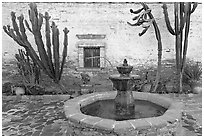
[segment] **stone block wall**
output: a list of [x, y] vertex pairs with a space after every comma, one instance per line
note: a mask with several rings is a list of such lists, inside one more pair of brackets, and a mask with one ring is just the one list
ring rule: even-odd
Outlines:
[[[75, 44], [79, 41], [75, 34], [104, 34], [107, 36], [104, 40], [107, 45], [104, 51], [107, 58], [114, 65], [122, 62], [125, 57], [131, 65], [146, 64], [147, 61], [157, 63], [157, 43], [152, 25], [146, 34], [139, 38], [138, 34], [142, 31], [142, 27], [133, 27], [128, 25], [126, 21], [132, 22], [133, 15], [128, 11], [132, 8], [136, 10], [142, 6], [134, 3], [37, 3], [38, 11], [44, 14], [47, 10], [51, 16], [51, 21], [55, 21], [58, 26], [60, 33], [60, 51], [62, 51], [63, 41], [63, 30], [65, 26], [70, 30], [68, 44], [69, 42], [68, 50], [69, 60], [75, 61], [77, 66], [79, 63], [78, 48]], [[188, 58], [201, 61], [202, 53], [202, 6], [201, 3], [191, 16], [191, 21], [189, 41], [189, 46], [187, 56]], [[175, 52], [174, 48], [175, 42], [174, 37], [168, 31], [164, 20], [163, 9], [161, 8], [162, 4], [154, 3], [150, 3], [149, 6], [150, 7], [161, 32], [163, 48], [162, 59], [170, 59], [175, 58]], [[28, 10], [29, 8], [28, 3], [2, 3], [2, 25], [11, 24], [10, 17], [10, 12], [15, 11], [17, 16], [23, 13], [26, 19], [28, 19]], [[20, 47], [2, 31], [2, 50], [3, 60], [14, 59], [15, 54]], [[169, 17], [172, 25], [174, 25], [173, 4], [168, 4]], [[33, 36], [28, 32], [29, 39], [35, 47]], [[108, 62], [105, 66], [109, 66]]]

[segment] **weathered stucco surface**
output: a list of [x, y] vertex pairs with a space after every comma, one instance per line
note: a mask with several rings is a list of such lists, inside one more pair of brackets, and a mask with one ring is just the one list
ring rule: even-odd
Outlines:
[[[143, 64], [147, 61], [157, 61], [157, 42], [155, 38], [154, 30], [153, 26], [148, 30], [146, 34], [141, 37], [137, 35], [142, 31], [142, 27], [132, 27], [127, 24], [127, 21], [131, 22], [134, 15], [129, 12], [131, 8], [136, 10], [141, 7], [140, 5], [131, 3], [112, 3], [114, 4], [106, 3], [37, 3], [38, 11], [44, 14], [45, 11], [48, 11], [51, 16], [51, 21], [55, 21], [60, 31], [60, 38], [61, 50], [62, 52], [63, 40], [63, 30], [65, 26], [70, 30], [69, 37], [69, 44], [68, 51], [69, 59], [77, 61], [78, 56], [76, 44], [78, 40], [75, 34], [106, 34], [105, 43], [106, 41], [106, 55], [109, 60], [113, 63], [122, 63], [123, 58], [127, 58], [130, 64], [135, 65], [139, 63]], [[203, 5], [199, 4], [196, 10], [191, 16], [191, 23], [189, 41], [189, 46], [187, 56], [188, 58], [201, 61], [202, 59], [202, 30], [202, 6]], [[164, 20], [163, 9], [161, 8], [162, 4], [149, 4], [149, 6], [152, 10], [152, 12], [160, 29], [161, 34], [162, 38], [163, 50], [163, 59], [169, 59], [175, 58], [174, 42], [174, 37], [168, 31]], [[11, 24], [10, 17], [10, 12], [15, 11], [18, 17], [22, 12], [27, 20], [28, 18], [28, 10], [29, 8], [28, 3], [2, 3], [2, 25]], [[14, 59], [14, 54], [17, 53], [17, 49], [20, 48], [14, 41], [5, 34], [2, 29], [2, 49], [3, 61], [7, 59]], [[168, 3], [169, 16], [171, 20], [171, 24], [174, 26], [174, 22], [173, 5]], [[34, 42], [32, 35], [27, 31], [29, 35], [29, 41]]]

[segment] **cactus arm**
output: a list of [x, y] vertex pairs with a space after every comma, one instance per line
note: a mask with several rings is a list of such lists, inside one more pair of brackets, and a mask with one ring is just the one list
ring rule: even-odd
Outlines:
[[[151, 12], [149, 12], [147, 13], [150, 19], [151, 21], [152, 19], [152, 24], [153, 24], [156, 36], [157, 41], [160, 41], [161, 39], [161, 37], [159, 29], [155, 20], [154, 19], [154, 18]], [[143, 2], [139, 3], [144, 7], [144, 10], [148, 10], [150, 8]], [[161, 47], [160, 46], [160, 48], [161, 48]]]
[[4, 27], [5, 30], [4, 31], [15, 41], [21, 46], [24, 46], [22, 47], [26, 48], [26, 46], [19, 37], [15, 34], [13, 29], [6, 30]]
[[146, 21], [147, 16], [146, 15], [150, 12], [152, 11], [149, 9], [148, 9], [144, 11], [137, 16], [134, 17], [133, 20], [142, 19], [144, 20], [142, 21]]
[[59, 31], [57, 27], [53, 21], [52, 24], [52, 38], [53, 46], [53, 50], [54, 56], [53, 54], [54, 60], [55, 74], [55, 76], [56, 80], [54, 81], [58, 81], [59, 77], [59, 65], [60, 67], [59, 62]]
[[144, 8], [140, 8], [142, 9], [139, 9], [135, 11], [134, 12], [131, 8], [130, 10], [130, 13], [137, 14], [141, 12]]
[[[148, 22], [151, 20], [147, 19], [147, 14], [151, 12], [151, 10], [149, 9], [144, 10], [142, 13], [140, 13], [144, 8], [144, 7], [137, 12], [135, 12], [131, 9], [130, 8], [130, 12], [133, 12], [138, 14], [139, 12], [140, 14], [134, 17], [133, 19], [134, 20], [132, 21], [137, 20], [137, 22], [133, 24], [132, 24], [128, 22], [127, 23], [131, 26], [139, 26], [143, 24], [144, 22]], [[142, 30], [145, 31], [146, 33], [147, 29], [146, 31], [144, 30]]]
[[[29, 65], [29, 70], [32, 71], [32, 68], [30, 62], [29, 54], [27, 50], [26, 49], [26, 54], [24, 51], [24, 55], [26, 55], [27, 61], [28, 67]], [[33, 63], [35, 63], [34, 61]], [[32, 73], [32, 72], [31, 71], [31, 73]]]
[[180, 42], [181, 44], [180, 39], [180, 31], [179, 24], [178, 9], [178, 2], [174, 2], [174, 10], [175, 24], [175, 35], [176, 39], [175, 37], [175, 43], [176, 57], [176, 66], [178, 70], [180, 67], [180, 52], [179, 54], [180, 50], [180, 46], [181, 48]]
[[175, 22], [175, 35], [179, 35], [180, 30], [179, 29], [179, 24], [178, 11], [178, 2], [174, 2], [174, 8]]
[[170, 23], [170, 21], [168, 15], [167, 6], [164, 2], [163, 5], [163, 7], [162, 5], [164, 15], [165, 17], [165, 21], [168, 31], [173, 35], [175, 35], [175, 33]]
[[43, 16], [40, 12], [39, 14], [38, 23], [38, 29], [40, 32], [41, 28], [43, 21]]
[[[50, 76], [52, 76], [52, 78], [54, 78], [54, 74], [52, 74], [48, 63], [47, 64], [48, 58], [48, 57], [44, 47], [44, 42], [43, 44], [41, 32], [39, 29], [40, 27], [38, 25], [38, 20], [41, 20], [39, 19], [38, 18], [37, 5], [35, 3], [31, 3], [30, 2], [29, 7], [30, 5], [29, 16], [32, 26], [32, 31], [34, 36], [35, 42], [37, 46], [39, 54], [41, 60], [43, 65]], [[40, 15], [41, 17], [39, 18], [42, 18], [42, 15]], [[41, 23], [40, 21], [39, 23]]]
[[141, 15], [138, 15], [136, 16], [132, 19], [133, 21], [138, 19], [140, 16]]
[[30, 56], [37, 65], [39, 65], [40, 68], [43, 69], [48, 76], [53, 79], [53, 75], [48, 72], [44, 66], [42, 62], [39, 58], [34, 49], [33, 48], [29, 48], [29, 52]]
[[142, 24], [142, 23], [137, 22], [133, 24], [129, 22], [127, 22], [128, 25], [133, 26], [138, 26]]
[[48, 57], [48, 62], [50, 69], [53, 75], [54, 73], [55, 75], [54, 68], [52, 61], [52, 56], [51, 47], [50, 32], [50, 28], [49, 19], [51, 18], [48, 13], [49, 12], [45, 12], [45, 17], [44, 15], [45, 21], [45, 34], [46, 42]]
[[13, 38], [15, 38], [13, 39], [17, 41], [22, 44], [20, 45], [22, 46], [26, 46], [22, 41], [20, 37], [14, 33], [14, 29], [10, 29], [10, 33], [12, 37]]
[[23, 52], [22, 49], [18, 49], [19, 55], [19, 60], [22, 64], [23, 62], [24, 71], [26, 71], [25, 66], [26, 62], [25, 64], [25, 57]]
[[22, 36], [22, 40], [25, 42], [26, 40], [28, 43], [27, 39], [27, 35], [24, 33], [26, 32], [23, 22], [24, 18], [22, 14], [20, 14], [22, 15], [18, 17], [20, 30]]
[[179, 55], [180, 59], [178, 60], [182, 61], [182, 49], [183, 35], [183, 31], [185, 23], [185, 22], [184, 18], [185, 20], [184, 14], [185, 16], [184, 11], [184, 2], [180, 2], [180, 40], [178, 41], [182, 42], [180, 44], [180, 48]]
[[[156, 36], [157, 41], [161, 41], [161, 37], [159, 29], [156, 23], [156, 21], [153, 21], [153, 24]], [[162, 46], [158, 45], [160, 46], [158, 50], [160, 49], [161, 52], [162, 50]]]
[[30, 13], [29, 15], [31, 23], [32, 23], [33, 31], [38, 31], [38, 18], [37, 5], [35, 3], [31, 3], [29, 4], [30, 10], [29, 14]]
[[144, 28], [142, 32], [138, 34], [140, 35], [138, 36], [142, 36], [145, 32], [146, 34], [146, 32], [150, 26], [149, 26], [145, 28]]
[[184, 13], [184, 5], [185, 7], [184, 3], [185, 2], [180, 2], [180, 11]]
[[37, 34], [39, 35], [34, 35], [35, 41], [36, 44], [38, 49], [40, 58], [44, 66], [49, 74], [53, 76], [54, 78], [53, 74], [51, 74], [51, 71], [49, 69], [48, 62], [47, 64], [48, 58], [44, 48], [44, 44], [43, 43], [41, 34]]
[[187, 2], [185, 8], [185, 13], [187, 14], [186, 19], [185, 34], [184, 44], [183, 55], [183, 59], [181, 69], [182, 73], [183, 72], [185, 65], [187, 51], [188, 43], [188, 38], [190, 25], [190, 21], [191, 7], [191, 3], [189, 2]]
[[63, 53], [62, 57], [63, 55], [62, 60], [60, 73], [60, 77], [59, 75], [60, 78], [59, 79], [60, 81], [63, 71], [64, 65], [66, 61], [67, 53], [68, 40], [68, 36], [67, 35], [69, 31], [66, 27], [63, 31], [64, 33], [64, 46]]
[[187, 2], [186, 1], [184, 10], [185, 16], [185, 18], [184, 19], [186, 23], [185, 30], [184, 36], [185, 35], [184, 41], [183, 56], [182, 64], [181, 68], [181, 72], [183, 73], [185, 65], [186, 59], [187, 50], [188, 46], [188, 38], [190, 26], [190, 15], [194, 12], [198, 5], [198, 3], [196, 2], [194, 2], [192, 10], [191, 8], [191, 4], [193, 3], [189, 2]]
[[9, 36], [12, 38], [12, 36], [9, 31], [10, 29], [9, 27], [7, 31], [7, 28], [4, 24], [3, 28], [4, 32]]
[[28, 29], [31, 33], [33, 33], [27, 21], [28, 20], [25, 20], [25, 24]]
[[193, 9], [192, 7], [191, 13], [193, 13], [197, 7], [198, 6], [198, 2], [194, 2], [193, 5]]
[[13, 28], [16, 33], [17, 36], [22, 40], [21, 34], [20, 34], [18, 25], [16, 21], [16, 19], [15, 12], [11, 12], [11, 16]]
[[133, 24], [129, 22], [127, 22], [128, 25], [133, 26], [137, 26], [137, 23]]
[[185, 19], [184, 21], [185, 16], [184, 11], [184, 2], [180, 2], [180, 27], [181, 25], [180, 29], [180, 33], [183, 29], [185, 24]]
[[29, 15], [30, 21], [32, 25], [32, 29], [33, 33], [35, 31], [37, 31], [36, 17], [33, 10], [29, 10]]
[[25, 47], [26, 51], [28, 51], [29, 54], [33, 61], [34, 62], [42, 69], [44, 70], [47, 75], [51, 78], [53, 78], [53, 75], [48, 72], [45, 67], [41, 60], [40, 60], [38, 55], [37, 55], [35, 51], [30, 44], [31, 43], [27, 43], [27, 46], [29, 47]]
[[136, 23], [132, 24], [128, 22], [127, 23], [131, 26], [139, 26], [143, 24], [144, 22], [148, 22], [146, 21], [139, 17], [139, 18]]
[[57, 69], [55, 70], [56, 72], [56, 77], [59, 81], [60, 75], [60, 64], [59, 60], [60, 62], [59, 51], [59, 30], [56, 26], [56, 36], [57, 34], [56, 39], [57, 37], [56, 41], [57, 39], [56, 43], [56, 47], [55, 52], [56, 50], [56, 65]]
[[142, 17], [142, 18], [145, 22], [149, 22], [154, 19], [148, 19], [148, 14], [144, 14]]
[[161, 35], [159, 29], [155, 20], [154, 19], [153, 24], [156, 36], [158, 47], [158, 55], [157, 70], [156, 77], [154, 87], [152, 91], [155, 92], [157, 90], [159, 82], [160, 82], [161, 67], [162, 65], [161, 66], [162, 52], [162, 46]]

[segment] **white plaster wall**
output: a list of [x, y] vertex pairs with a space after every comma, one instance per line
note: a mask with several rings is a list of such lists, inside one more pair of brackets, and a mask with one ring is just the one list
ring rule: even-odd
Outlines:
[[[69, 37], [69, 44], [68, 51], [69, 59], [77, 61], [77, 52], [76, 43], [78, 40], [75, 34], [89, 34], [93, 33], [100, 34], [106, 34], [105, 40], [107, 44], [106, 54], [108, 59], [114, 64], [115, 63], [122, 62], [123, 58], [127, 58], [130, 64], [143, 64], [147, 61], [152, 61], [155, 63], [157, 60], [157, 42], [155, 38], [154, 30], [153, 25], [141, 38], [137, 35], [142, 31], [142, 27], [133, 27], [128, 25], [126, 21], [132, 22], [133, 15], [129, 12], [129, 8], [136, 9], [140, 8], [140, 5], [129, 3], [117, 3], [113, 4], [105, 3], [37, 3], [38, 11], [44, 14], [45, 11], [48, 11], [51, 16], [51, 21], [55, 21], [60, 31], [60, 38], [61, 50], [62, 52], [63, 40], [63, 28], [66, 27], [70, 30]], [[192, 59], [201, 61], [202, 59], [202, 12], [202, 6], [200, 3], [195, 11], [191, 16], [191, 23], [189, 41], [189, 46], [188, 50], [187, 57]], [[168, 31], [164, 20], [163, 9], [161, 8], [162, 4], [148, 4], [151, 9], [153, 14], [160, 29], [161, 34], [162, 38], [163, 50], [163, 54], [162, 58], [164, 59], [175, 58], [174, 43], [175, 43], [174, 38]], [[11, 24], [10, 17], [10, 12], [15, 11], [17, 16], [23, 13], [26, 19], [28, 19], [28, 12], [27, 12], [29, 8], [28, 3], [2, 3], [2, 25]], [[16, 52], [19, 47], [16, 43], [5, 34], [2, 29], [2, 48], [3, 60], [9, 59], [13, 59]], [[169, 16], [171, 19], [173, 27], [174, 23], [173, 5], [169, 4], [168, 6]], [[28, 32], [29, 40], [35, 45], [32, 35]]]

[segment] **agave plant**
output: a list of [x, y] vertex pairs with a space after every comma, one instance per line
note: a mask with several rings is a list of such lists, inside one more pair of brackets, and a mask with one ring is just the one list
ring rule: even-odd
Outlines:
[[202, 73], [202, 69], [200, 65], [198, 64], [200, 63], [192, 63], [190, 64], [186, 64], [186, 68], [185, 66], [184, 71], [183, 82], [190, 84], [192, 81], [199, 81], [201, 78]]
[[182, 81], [187, 84], [191, 87], [191, 91], [195, 94], [198, 94], [202, 92], [202, 82], [200, 81], [202, 76], [202, 70], [201, 65], [197, 62], [198, 63], [190, 62], [187, 64], [186, 65], [184, 69], [183, 79]]

